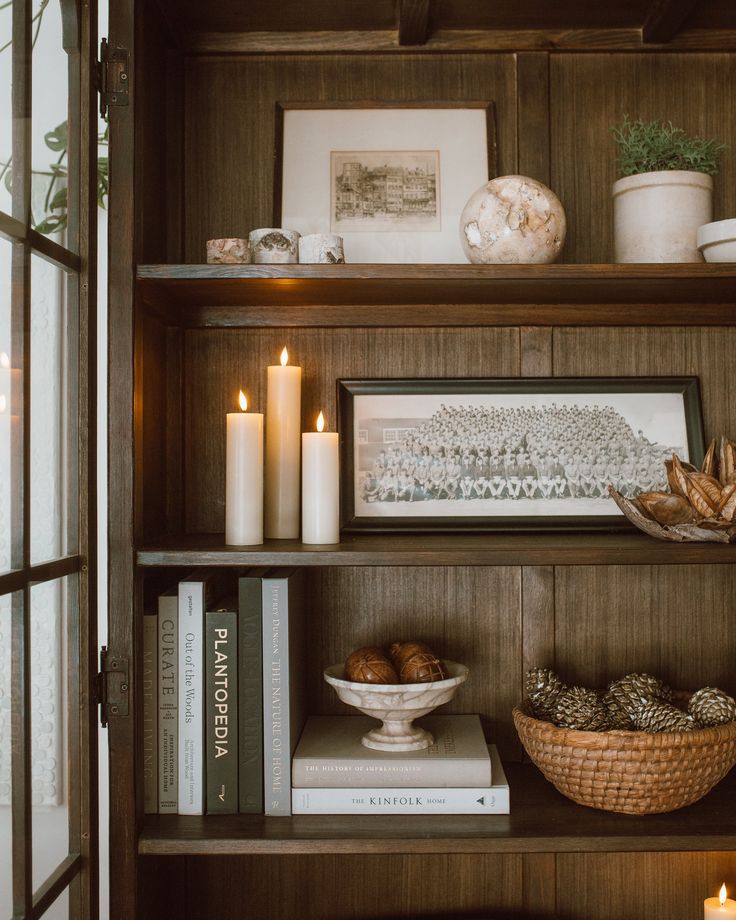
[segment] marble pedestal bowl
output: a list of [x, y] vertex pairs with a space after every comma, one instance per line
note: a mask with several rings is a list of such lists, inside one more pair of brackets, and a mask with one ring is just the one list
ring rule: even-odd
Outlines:
[[451, 700], [459, 686], [468, 678], [468, 667], [445, 659], [444, 663], [449, 677], [443, 680], [423, 683], [393, 684], [374, 684], [344, 680], [344, 666], [340, 664], [331, 666], [324, 671], [324, 678], [335, 690], [340, 700], [383, 723], [380, 727], [371, 730], [362, 737], [362, 744], [370, 749], [392, 752], [401, 752], [421, 750], [430, 746], [434, 740], [430, 732], [412, 724], [413, 720], [428, 714], [437, 707]]

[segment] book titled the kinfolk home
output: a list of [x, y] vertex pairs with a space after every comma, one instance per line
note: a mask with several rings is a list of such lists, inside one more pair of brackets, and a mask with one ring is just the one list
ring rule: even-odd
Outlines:
[[333, 788], [292, 789], [292, 814], [456, 814], [510, 814], [509, 786], [495, 745], [488, 745], [494, 782], [486, 787], [453, 787]]
[[238, 810], [238, 628], [237, 598], [227, 598], [205, 614], [205, 666], [206, 686], [205, 690], [206, 736], [206, 810], [208, 814], [236, 814]]
[[155, 608], [146, 610], [143, 620], [143, 672], [142, 679], [143, 715], [142, 734], [144, 795], [144, 813], [158, 813], [159, 788], [158, 771], [159, 752], [158, 747], [158, 727], [159, 723], [158, 706], [158, 612]]
[[264, 770], [263, 755], [263, 646], [262, 642], [263, 626], [262, 579], [269, 569], [263, 568], [254, 568], [245, 571], [238, 581], [238, 734], [239, 756], [239, 812], [244, 813], [263, 813]]
[[398, 753], [371, 750], [361, 743], [362, 736], [378, 724], [368, 716], [312, 716], [308, 720], [293, 759], [292, 781], [295, 788], [344, 787], [485, 787], [491, 784], [492, 774], [487, 745], [478, 715], [433, 714], [423, 718], [419, 723], [433, 735], [434, 743], [424, 750]]
[[160, 813], [176, 813], [178, 808], [178, 588], [174, 587], [158, 597], [158, 749], [159, 753], [158, 760], [158, 809]]
[[304, 643], [305, 617], [303, 591], [303, 573], [299, 570], [272, 570], [262, 581], [263, 641], [263, 723], [264, 745], [264, 811], [267, 816], [291, 815], [291, 758], [305, 721], [306, 706], [305, 655]]
[[193, 575], [180, 582], [178, 591], [179, 613], [178, 650], [179, 675], [178, 814], [200, 815], [205, 812], [205, 724], [204, 701], [204, 616], [215, 592], [214, 576], [206, 572], [200, 575]]

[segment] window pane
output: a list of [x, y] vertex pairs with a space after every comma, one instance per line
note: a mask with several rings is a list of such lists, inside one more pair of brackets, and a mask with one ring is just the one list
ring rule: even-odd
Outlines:
[[69, 814], [67, 763], [68, 752], [69, 712], [67, 693], [67, 670], [68, 630], [70, 621], [78, 622], [76, 589], [77, 575], [31, 586], [31, 719], [32, 753], [33, 886], [35, 890], [68, 854]]
[[76, 341], [76, 322], [68, 308], [67, 273], [34, 255], [31, 266], [31, 511], [31, 560], [34, 564], [76, 551], [76, 479], [77, 459], [76, 433], [77, 429], [76, 352], [72, 346]]
[[33, 225], [40, 231], [65, 245], [67, 172], [68, 168], [68, 58], [62, 44], [62, 25], [61, 0], [34, 0], [32, 34], [34, 43], [32, 69], [32, 165], [33, 169], [32, 200]]
[[0, 209], [7, 214], [11, 214], [12, 210], [11, 194], [6, 185], [6, 176], [9, 172], [9, 163], [12, 153], [12, 123], [11, 94], [12, 86], [11, 82], [12, 68], [12, 13], [11, 4], [0, 4], [0, 48], [5, 50], [0, 51], [0, 178]]
[[11, 772], [11, 617], [13, 604], [22, 605], [22, 593], [0, 596], [0, 917], [10, 917], [12, 913], [12, 854], [11, 793], [12, 789]]
[[[22, 374], [19, 368], [12, 367], [21, 363], [13, 351], [11, 316], [11, 243], [0, 239], [0, 572], [5, 572], [14, 566], [19, 567], [22, 547], [20, 495], [22, 480], [22, 430], [21, 419], [22, 389]], [[13, 542], [17, 545], [13, 554]]]

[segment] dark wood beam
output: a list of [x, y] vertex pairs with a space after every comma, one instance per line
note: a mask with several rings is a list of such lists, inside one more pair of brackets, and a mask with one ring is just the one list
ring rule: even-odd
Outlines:
[[642, 28], [642, 39], [644, 43], [667, 43], [675, 36], [682, 26], [690, 13], [697, 6], [697, 0], [654, 0], [647, 17]]
[[430, 0], [399, 0], [399, 22], [398, 27], [399, 45], [403, 46], [422, 45], [426, 43], [428, 35], [429, 9]]

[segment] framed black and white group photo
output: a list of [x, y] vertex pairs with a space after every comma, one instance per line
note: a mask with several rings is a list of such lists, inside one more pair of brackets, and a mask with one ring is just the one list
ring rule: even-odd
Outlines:
[[343, 509], [343, 526], [349, 529], [400, 530], [555, 529], [569, 527], [592, 529], [625, 526], [625, 520], [607, 493], [610, 484], [627, 497], [667, 487], [664, 461], [674, 454], [699, 464], [704, 450], [702, 416], [697, 378], [453, 379], [346, 380], [338, 381]]

